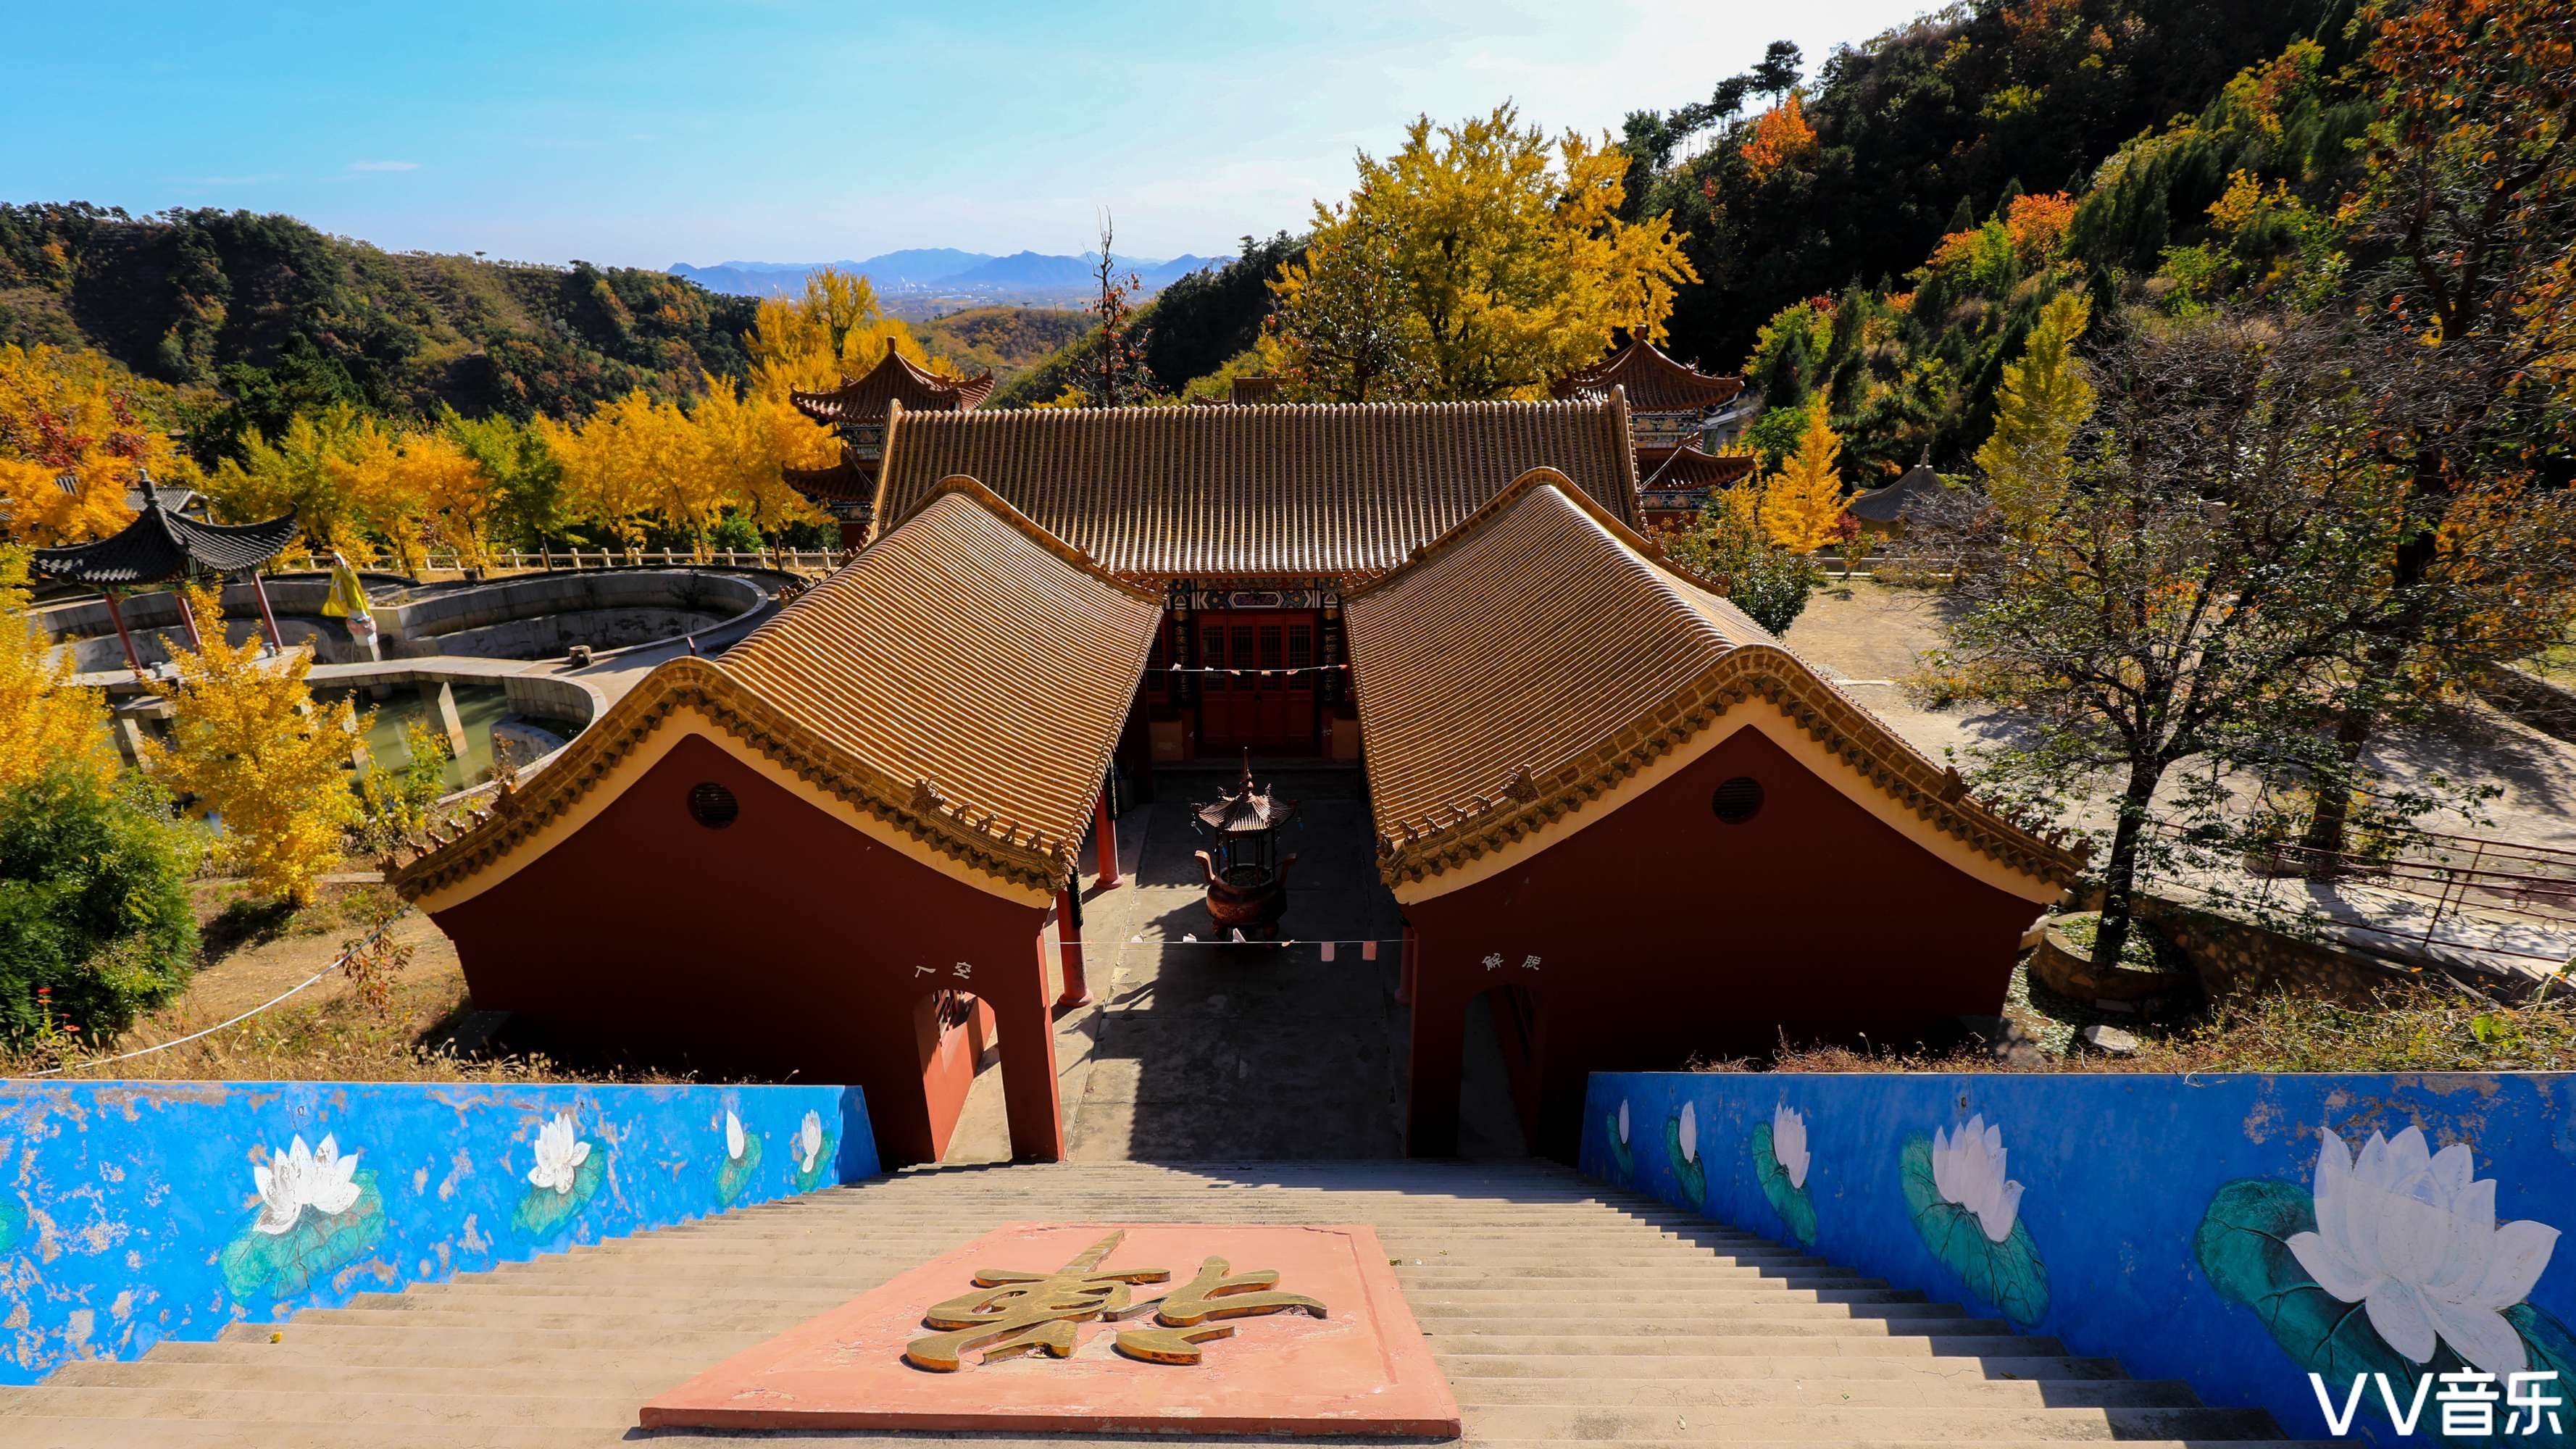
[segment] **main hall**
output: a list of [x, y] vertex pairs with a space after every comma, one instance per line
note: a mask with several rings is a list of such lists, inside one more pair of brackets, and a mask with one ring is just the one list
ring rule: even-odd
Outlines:
[[[472, 827], [402, 864], [389, 878], [454, 940], [478, 1007], [510, 1012], [552, 1039], [710, 1070], [860, 1083], [890, 1162], [941, 1161], [972, 1131], [970, 1101], [997, 1084], [1012, 1157], [1067, 1155], [1067, 1018], [1154, 1004], [1100, 971], [1133, 941], [1157, 948], [1150, 994], [1203, 1007], [1189, 1028], [1131, 1037], [1185, 1089], [1283, 1115], [1378, 1096], [1390, 1149], [1437, 1157], [1477, 1147], [1475, 1077], [1533, 1151], [1571, 1157], [1588, 1073], [1763, 1052], [1784, 1039], [1921, 1039], [2000, 1008], [2021, 936], [2076, 870], [2068, 853], [2003, 818], [1651, 540], [1629, 393], [1618, 380], [1547, 402], [982, 411], [973, 387], [875, 375], [846, 383], [843, 463], [802, 483], [840, 515], [851, 560], [722, 655], [668, 661]], [[1144, 912], [1118, 851], [1151, 821], [1165, 862], [1205, 873], [1205, 903]], [[1347, 1011], [1285, 1010], [1329, 996]]]

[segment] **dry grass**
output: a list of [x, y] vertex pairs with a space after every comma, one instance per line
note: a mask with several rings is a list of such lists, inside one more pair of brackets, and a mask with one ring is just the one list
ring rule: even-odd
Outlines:
[[2391, 989], [2372, 1006], [2358, 1007], [2289, 996], [2240, 997], [2216, 1003], [2197, 1019], [2156, 1035], [2141, 1031], [2138, 1052], [2121, 1058], [2086, 1052], [2048, 1052], [2007, 1061], [1975, 1048], [1942, 1053], [1833, 1046], [1785, 1048], [1767, 1062], [1737, 1061], [1703, 1064], [1701, 1070], [1819, 1072], [2143, 1072], [2172, 1073], [2490, 1071], [2576, 1071], [2576, 996], [2547, 995], [2521, 1007], [2498, 1006], [2435, 988]]

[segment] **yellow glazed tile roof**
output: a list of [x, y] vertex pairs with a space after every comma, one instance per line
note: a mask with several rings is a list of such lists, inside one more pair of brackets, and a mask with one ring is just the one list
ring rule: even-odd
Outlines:
[[887, 444], [878, 516], [898, 517], [947, 477], [971, 476], [1113, 572], [1139, 577], [1356, 577], [1394, 567], [1412, 550], [1454, 526], [1531, 467], [1555, 468], [1623, 524], [1637, 521], [1635, 466], [1623, 400], [1613, 397], [1555, 402], [1126, 408], [896, 414]]
[[1986, 854], [2033, 875], [2072, 874], [2072, 856], [1967, 801], [1959, 777], [1924, 757], [1713, 589], [1663, 562], [1656, 547], [1550, 473], [1533, 472], [1402, 568], [1347, 593], [1345, 613], [1381, 869], [1394, 886], [1438, 875], [1553, 823], [1710, 726], [1723, 711], [1758, 695], [1774, 703], [1873, 782]]
[[1103, 572], [974, 483], [961, 479], [933, 493], [906, 520], [719, 658], [668, 660], [579, 735], [562, 757], [464, 833], [394, 871], [388, 879], [410, 898], [444, 890], [502, 860], [572, 806], [678, 709], [695, 710], [812, 785], [969, 867], [1026, 888], [1054, 889], [1069, 873], [1144, 667], [1161, 609], [1157, 597]]

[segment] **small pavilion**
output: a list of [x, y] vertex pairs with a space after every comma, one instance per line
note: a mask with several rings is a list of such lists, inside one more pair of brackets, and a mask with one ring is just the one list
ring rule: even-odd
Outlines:
[[1847, 511], [1867, 529], [1882, 534], [1902, 533], [1909, 513], [1947, 494], [1947, 488], [1930, 467], [1928, 447], [1921, 461], [1886, 486], [1857, 494], [1849, 503]]
[[[145, 473], [138, 478], [139, 513], [126, 527], [110, 537], [86, 543], [35, 549], [32, 556], [35, 569], [49, 578], [95, 587], [101, 592], [130, 666], [139, 678], [145, 671], [122, 613], [121, 599], [180, 581], [211, 576], [246, 575], [253, 585], [271, 650], [281, 647], [281, 636], [258, 570], [285, 549], [299, 531], [294, 513], [250, 525], [220, 525], [189, 517], [165, 507], [164, 496], [177, 490], [158, 488]], [[204, 647], [199, 628], [183, 594], [178, 597], [179, 614], [192, 649]]]
[[832, 427], [842, 442], [842, 458], [824, 469], [783, 469], [785, 481], [840, 522], [844, 548], [856, 549], [867, 538], [876, 505], [879, 466], [885, 454], [890, 420], [895, 411], [926, 413], [971, 411], [982, 404], [997, 386], [991, 372], [963, 378], [941, 375], [906, 358], [890, 340], [882, 359], [862, 377], [843, 377], [834, 389], [790, 391], [790, 403], [811, 420]]

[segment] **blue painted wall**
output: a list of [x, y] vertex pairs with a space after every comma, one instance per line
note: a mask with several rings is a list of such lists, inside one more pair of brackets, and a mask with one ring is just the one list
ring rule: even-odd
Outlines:
[[68, 1360], [135, 1357], [162, 1339], [207, 1340], [233, 1321], [274, 1321], [300, 1308], [341, 1305], [360, 1292], [385, 1291], [878, 1174], [874, 1140], [858, 1088], [312, 1083], [10, 1083], [0, 1084], [0, 1383], [31, 1383]]
[[2576, 1444], [2576, 1243], [2560, 1244], [2557, 1230], [2576, 1225], [2576, 1074], [2212, 1076], [1620, 1073], [1590, 1079], [1581, 1169], [1932, 1297], [1986, 1308], [2081, 1355], [2116, 1355], [2134, 1377], [2186, 1379], [2210, 1405], [2267, 1407], [2294, 1439], [2329, 1437], [2309, 1373], [2322, 1373], [2341, 1395], [2357, 1373], [2388, 1373], [2404, 1405], [2422, 1378], [2471, 1369], [2558, 1371], [2558, 1380], [2525, 1389], [2566, 1399], [2555, 1434], [2442, 1439], [2440, 1400], [2430, 1398], [2414, 1436], [2396, 1433], [2372, 1386], [2352, 1435], [2361, 1442]]

